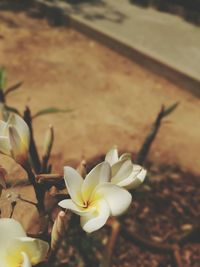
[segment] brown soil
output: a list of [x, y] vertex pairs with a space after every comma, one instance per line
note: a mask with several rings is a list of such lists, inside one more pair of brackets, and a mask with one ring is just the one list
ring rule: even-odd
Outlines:
[[[35, 19], [22, 12], [0, 11], [0, 63], [8, 69], [9, 85], [23, 79], [24, 84], [21, 90], [14, 93], [9, 97], [9, 104], [23, 111], [25, 105], [30, 105], [33, 114], [42, 108], [51, 106], [75, 108], [73, 112], [40, 117], [34, 121], [35, 134], [38, 146], [41, 153], [45, 129], [50, 123], [54, 126], [56, 134], [52, 160], [54, 164], [54, 171], [61, 172], [64, 164], [71, 164], [75, 166], [83, 157], [90, 159], [98, 155], [103, 154], [116, 143], [120, 150], [137, 152], [162, 104], [168, 105], [177, 101], [181, 103], [179, 107], [163, 125], [149, 155], [150, 160], [158, 165], [163, 164], [168, 166], [179, 165], [184, 172], [168, 168], [152, 170], [154, 180], [135, 194], [135, 201], [129, 214], [121, 220], [130, 232], [137, 232], [141, 238], [159, 244], [174, 244], [185, 231], [194, 227], [199, 220], [199, 181], [194, 177], [185, 173], [185, 170], [199, 174], [200, 166], [199, 155], [200, 137], [200, 100], [170, 83], [97, 43], [70, 29], [51, 27], [44, 19]], [[113, 266], [127, 267], [132, 266], [170, 267], [174, 265], [171, 253], [152, 253], [148, 246], [139, 244], [134, 238], [128, 241], [122, 234], [116, 245], [113, 261]], [[192, 244], [189, 239], [180, 248], [181, 259], [186, 266], [200, 266], [199, 254], [200, 250], [198, 243]], [[12, 160], [1, 156], [1, 164], [9, 170], [9, 179], [15, 180], [20, 175], [25, 176]], [[28, 229], [30, 219], [34, 213], [26, 203], [29, 212], [24, 212], [24, 206], [20, 203], [14, 214], [16, 218], [24, 218], [25, 224]], [[72, 264], [69, 266], [78, 266], [74, 258], [73, 245], [69, 251]], [[30, 197], [30, 188], [20, 188], [20, 193], [26, 197]], [[106, 235], [106, 229], [100, 232], [101, 237]]]
[[[116, 266], [173, 266], [180, 267], [193, 266], [197, 267], [200, 263], [200, 243], [199, 234], [200, 229], [199, 224], [200, 212], [199, 205], [200, 201], [199, 192], [199, 177], [195, 177], [188, 173], [184, 173], [176, 168], [164, 167], [153, 167], [149, 169], [150, 181], [135, 193], [134, 201], [132, 207], [123, 220], [127, 232], [125, 236], [129, 234], [130, 242], [124, 249], [121, 245], [117, 250], [117, 254], [119, 258], [124, 250], [124, 259], [131, 257], [132, 261], [129, 261], [129, 265], [124, 265], [115, 259]], [[168, 251], [169, 247], [178, 249], [178, 255], [180, 262]], [[135, 256], [134, 265], [132, 265], [134, 256]], [[133, 235], [131, 238], [131, 232]]]

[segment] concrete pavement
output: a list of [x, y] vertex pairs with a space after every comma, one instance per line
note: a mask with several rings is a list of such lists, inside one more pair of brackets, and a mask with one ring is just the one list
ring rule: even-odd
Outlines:
[[67, 22], [79, 30], [91, 36], [125, 55], [155, 72], [188, 89], [199, 96], [200, 94], [200, 28], [183, 20], [183, 19], [177, 16], [160, 12], [150, 8], [143, 8], [130, 4], [128, 0], [106, 0], [86, 1], [40, 0], [33, 0], [42, 5], [45, 3], [50, 9], [54, 8], [57, 12], [58, 17], [63, 21], [66, 17]]

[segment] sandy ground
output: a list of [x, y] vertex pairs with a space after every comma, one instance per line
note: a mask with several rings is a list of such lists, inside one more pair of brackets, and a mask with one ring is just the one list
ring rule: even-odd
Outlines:
[[[137, 152], [154, 119], [162, 104], [170, 105], [176, 101], [180, 101], [180, 106], [166, 121], [163, 125], [149, 155], [149, 159], [158, 163], [176, 164], [189, 171], [200, 173], [199, 149], [200, 145], [200, 100], [189, 93], [144, 69], [123, 57], [80, 34], [71, 29], [51, 27], [45, 20], [30, 18], [24, 12], [15, 13], [1, 10], [0, 15], [0, 64], [7, 68], [9, 77], [9, 84], [24, 80], [21, 90], [10, 95], [8, 102], [22, 111], [25, 105], [29, 105], [33, 113], [45, 107], [54, 106], [61, 108], [74, 108], [73, 112], [69, 113], [49, 115], [35, 119], [34, 124], [38, 147], [42, 151], [44, 133], [50, 122], [54, 126], [56, 138], [53, 150], [53, 158], [59, 159], [55, 165], [54, 170], [62, 172], [62, 165], [72, 162], [76, 163], [84, 157], [88, 159], [104, 153], [111, 147], [116, 144], [120, 150], [126, 150]], [[11, 173], [17, 168], [11, 161], [1, 159], [6, 165], [12, 163]]]

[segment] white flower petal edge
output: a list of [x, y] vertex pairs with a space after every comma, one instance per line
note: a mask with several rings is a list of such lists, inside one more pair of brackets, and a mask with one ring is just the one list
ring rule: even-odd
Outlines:
[[[134, 164], [129, 160], [122, 162], [121, 166], [120, 167], [120, 162], [116, 163], [115, 166], [112, 167], [115, 168], [115, 174], [112, 178], [111, 181], [111, 183], [118, 185], [127, 189], [133, 189], [138, 187], [144, 180], [146, 176], [147, 171], [141, 166], [136, 164]], [[117, 170], [119, 171], [116, 172], [116, 169]]]
[[102, 227], [106, 222], [109, 216], [116, 216], [120, 215], [127, 210], [131, 202], [132, 198], [131, 194], [126, 190], [116, 185], [110, 183], [111, 168], [108, 162], [103, 162], [96, 166], [86, 177], [84, 181], [77, 171], [69, 167], [65, 167], [65, 179], [66, 183], [71, 199], [67, 199], [59, 202], [59, 206], [71, 210], [75, 213], [81, 216], [81, 226], [85, 231], [90, 233]]
[[115, 184], [117, 184], [123, 180], [130, 176], [133, 170], [133, 165], [131, 161], [132, 160], [126, 160], [124, 161], [120, 161], [116, 163], [116, 164], [112, 166], [112, 175], [111, 182]]
[[96, 210], [88, 215], [86, 216], [81, 217], [81, 225], [84, 231], [90, 233], [99, 229], [104, 226], [110, 215], [110, 211], [108, 203], [103, 199], [101, 199], [95, 203]]
[[9, 244], [6, 251], [7, 253], [7, 262], [12, 263], [12, 265], [17, 264], [17, 261], [21, 259], [20, 258], [19, 252], [23, 252], [27, 254], [32, 265], [34, 265], [44, 261], [46, 257], [49, 247], [48, 243], [39, 239], [32, 238], [28, 237], [20, 237], [22, 238], [17, 238], [10, 240]]
[[124, 160], [131, 160], [131, 153], [124, 153], [119, 157], [119, 161]]
[[58, 203], [59, 206], [63, 208], [71, 210], [73, 212], [78, 215], [83, 216], [89, 215], [89, 214], [95, 210], [95, 208], [94, 207], [88, 208], [84, 208], [77, 205], [70, 199], [65, 199], [67, 200], [63, 200]]
[[127, 190], [120, 187], [116, 185], [114, 185], [110, 183], [104, 183], [106, 184], [99, 185], [96, 189], [94, 193], [95, 199], [105, 199], [108, 204], [110, 208], [111, 215], [113, 216], [117, 216], [122, 214], [128, 209], [130, 205], [132, 200], [132, 196]]
[[27, 254], [23, 252], [21, 253], [23, 258], [23, 262], [22, 267], [31, 267], [32, 266], [29, 258]]
[[19, 115], [15, 114], [11, 114], [7, 122], [8, 125], [10, 125], [14, 126], [17, 130], [20, 136], [22, 141], [26, 147], [28, 150], [28, 148], [30, 141], [30, 133], [28, 125], [26, 123]]
[[119, 158], [117, 148], [113, 148], [106, 154], [105, 159], [110, 165], [111, 167], [111, 183], [127, 189], [134, 189], [138, 187], [144, 180], [147, 172], [142, 166], [135, 164], [133, 164], [131, 159], [131, 155], [130, 153], [126, 153], [122, 154]]
[[116, 147], [115, 147], [111, 149], [107, 152], [107, 153], [105, 157], [105, 161], [107, 161], [111, 166], [116, 163], [119, 159], [118, 155], [118, 151]]
[[28, 152], [27, 147], [22, 141], [22, 140], [17, 130], [14, 126], [9, 126], [9, 137], [11, 149], [11, 154], [14, 159], [18, 162], [24, 162], [26, 160]]
[[25, 232], [23, 228], [20, 223], [13, 219], [0, 219], [0, 262], [3, 263], [2, 267], [28, 267], [39, 263], [45, 260], [49, 247], [48, 243], [39, 239], [36, 239], [27, 237]]
[[20, 223], [13, 219], [3, 218], [1, 218], [0, 221], [0, 249], [1, 251], [2, 247], [5, 247], [5, 245], [8, 240], [13, 238], [24, 237], [26, 236], [26, 234], [23, 228]]
[[109, 182], [110, 180], [111, 172], [111, 168], [108, 162], [102, 162], [92, 169], [86, 176], [83, 183], [82, 188], [82, 193], [83, 199], [85, 202], [90, 199], [92, 193], [96, 187], [98, 185], [102, 183]]
[[9, 138], [5, 136], [0, 136], [0, 153], [7, 155], [7, 156], [11, 156], [11, 148]]
[[23, 164], [26, 159], [27, 161], [29, 148], [30, 140], [30, 133], [29, 128], [25, 121], [19, 116], [16, 114], [11, 114], [7, 122], [1, 121], [0, 122], [0, 153], [13, 157], [19, 164]]
[[1, 120], [0, 121], [0, 136], [5, 136], [6, 135], [7, 127], [7, 123]]
[[123, 187], [127, 189], [134, 189], [141, 185], [143, 183], [146, 176], [147, 171], [145, 169], [141, 168], [139, 172], [137, 172], [136, 176], [134, 172], [133, 173], [130, 177], [129, 177], [123, 181], [118, 184], [118, 185]]
[[83, 179], [78, 172], [74, 169], [68, 166], [67, 166], [65, 167], [64, 168], [64, 178], [67, 189], [70, 196], [75, 203], [80, 206], [84, 206], [82, 196], [81, 190], [83, 182]]

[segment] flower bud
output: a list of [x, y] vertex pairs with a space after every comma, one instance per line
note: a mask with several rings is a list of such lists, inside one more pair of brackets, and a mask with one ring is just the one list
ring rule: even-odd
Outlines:
[[84, 160], [82, 160], [78, 166], [77, 169], [78, 173], [84, 178], [85, 177], [87, 173], [86, 166], [86, 161]]
[[67, 228], [67, 219], [66, 215], [64, 211], [60, 211], [58, 214], [53, 226], [51, 236], [51, 249], [54, 250], [57, 246], [57, 245], [61, 239]]
[[15, 114], [11, 114], [7, 122], [1, 121], [0, 122], [0, 153], [13, 157], [18, 164], [24, 165], [28, 158], [29, 147], [30, 141], [30, 131], [28, 126], [26, 123], [19, 115]]
[[54, 138], [54, 131], [52, 126], [51, 124], [46, 132], [44, 142], [44, 150], [43, 154], [44, 153], [43, 155], [46, 157], [49, 157], [50, 155], [53, 144]]
[[23, 163], [27, 161], [28, 157], [28, 153], [27, 148], [23, 143], [21, 140], [20, 136], [17, 130], [14, 126], [9, 126], [8, 131], [9, 129], [9, 136], [11, 148], [11, 154], [13, 158], [14, 158], [16, 162], [22, 165], [23, 165]]

